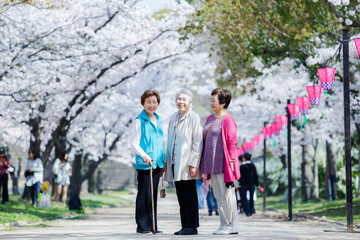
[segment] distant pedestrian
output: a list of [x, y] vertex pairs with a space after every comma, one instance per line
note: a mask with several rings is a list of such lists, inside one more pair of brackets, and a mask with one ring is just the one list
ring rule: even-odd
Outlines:
[[[136, 231], [140, 234], [151, 234], [151, 232], [160, 233], [162, 232], [157, 229], [157, 198], [158, 186], [161, 172], [164, 172], [165, 151], [164, 150], [164, 139], [163, 130], [160, 118], [156, 111], [160, 103], [160, 94], [155, 90], [146, 90], [141, 97], [141, 104], [144, 109], [137, 117], [133, 125], [131, 141], [131, 149], [136, 154], [135, 161], [135, 168], [137, 172], [138, 191], [136, 199], [136, 209], [135, 216], [137, 227]], [[152, 168], [153, 195], [151, 195], [151, 186], [150, 169]], [[152, 214], [152, 200], [154, 203], [154, 220]], [[155, 222], [155, 230], [153, 227], [153, 219]]]
[[4, 204], [9, 201], [8, 188], [8, 168], [10, 168], [10, 163], [8, 157], [6, 156], [5, 149], [6, 148], [2, 147], [0, 149], [0, 192], [2, 189], [2, 199], [1, 203]]
[[216, 198], [214, 196], [213, 192], [211, 188], [211, 184], [210, 186], [209, 184], [207, 194], [206, 193], [206, 198], [208, 210], [208, 215], [211, 216], [213, 215], [213, 212], [215, 212], [215, 215], [219, 215], [218, 208], [218, 206]]
[[231, 100], [231, 93], [228, 89], [218, 88], [212, 91], [210, 101], [211, 110], [215, 113], [207, 117], [203, 133], [204, 148], [202, 157], [200, 170], [205, 178], [211, 178], [211, 183], [214, 195], [218, 202], [220, 219], [220, 226], [213, 234], [217, 235], [238, 234], [237, 211], [237, 206], [235, 196], [235, 188], [234, 182], [240, 177], [240, 173], [237, 158], [237, 127], [233, 117], [226, 112]]
[[43, 165], [39, 155], [35, 149], [30, 149], [28, 153], [28, 160], [27, 165], [25, 171], [26, 182], [26, 186], [30, 187], [30, 192], [31, 196], [32, 204], [35, 208], [37, 200], [37, 197], [40, 192], [40, 187], [43, 180]]
[[[241, 177], [239, 181], [240, 185], [240, 191], [241, 203], [243, 208], [246, 215], [246, 216], [250, 216], [256, 212], [254, 206], [254, 196], [255, 186], [257, 186], [260, 191], [259, 184], [259, 183], [257, 171], [255, 166], [251, 161], [251, 154], [247, 153], [244, 154], [240, 156], [242, 158], [242, 162], [240, 166]], [[249, 195], [249, 200], [247, 197], [248, 193]]]
[[53, 169], [52, 170], [55, 176], [56, 176], [55, 181], [57, 185], [57, 191], [55, 196], [54, 201], [57, 202], [61, 194], [62, 198], [61, 203], [65, 204], [67, 197], [68, 186], [70, 185], [70, 179], [72, 167], [68, 161], [68, 155], [66, 151], [60, 153], [59, 158], [56, 159], [53, 165]]
[[[180, 208], [181, 224], [182, 228], [173, 234], [177, 235], [194, 235], [198, 234], [197, 229], [199, 226], [198, 198], [196, 181], [199, 180], [199, 168], [202, 145], [202, 129], [200, 116], [192, 110], [193, 96], [191, 92], [185, 88], [177, 92], [175, 100], [176, 106], [178, 110], [170, 116], [168, 131], [168, 139], [166, 159], [166, 179], [171, 182], [175, 181], [176, 192]], [[202, 189], [202, 201], [204, 201], [204, 195]]]
[[196, 187], [198, 202], [198, 209], [204, 209], [205, 193], [205, 191], [203, 179], [197, 179], [196, 182]]

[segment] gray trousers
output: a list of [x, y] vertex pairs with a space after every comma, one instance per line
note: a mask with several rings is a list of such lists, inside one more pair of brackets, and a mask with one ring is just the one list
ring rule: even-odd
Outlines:
[[230, 188], [226, 188], [224, 181], [224, 174], [211, 174], [211, 183], [213, 192], [216, 199], [218, 203], [218, 208], [220, 219], [220, 225], [219, 229], [221, 229], [225, 226], [232, 227], [232, 232], [238, 232], [237, 206], [236, 201], [235, 191], [235, 187]]

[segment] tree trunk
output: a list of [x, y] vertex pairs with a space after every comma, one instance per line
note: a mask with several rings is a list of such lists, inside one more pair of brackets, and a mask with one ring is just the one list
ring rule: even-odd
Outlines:
[[30, 187], [29, 187], [25, 185], [24, 186], [24, 191], [21, 198], [23, 200], [31, 200]]
[[20, 174], [22, 167], [22, 159], [20, 158], [18, 158], [19, 162], [19, 164], [16, 172], [10, 173], [10, 174], [12, 181], [12, 189], [13, 195], [20, 195], [18, 183], [18, 180], [20, 176]]
[[[30, 115], [28, 124], [31, 130], [30, 133], [31, 134], [30, 141], [30, 148], [31, 148], [35, 149], [40, 155], [41, 136], [41, 134], [42, 130], [40, 126], [41, 124], [41, 117], [38, 115], [34, 117], [35, 116]], [[45, 112], [45, 105], [40, 105], [38, 109], [39, 112]], [[44, 164], [44, 159], [42, 159], [43, 161]]]
[[[96, 190], [96, 186], [97, 182], [95, 177], [96, 175], [96, 170], [91, 174], [90, 175], [87, 180], [88, 180], [88, 191], [89, 193], [93, 193], [94, 194]], [[91, 161], [90, 165], [91, 167], [94, 163], [95, 162]]]
[[311, 164], [308, 151], [308, 145], [302, 145], [302, 187], [303, 201], [308, 201], [312, 199], [315, 199], [313, 192], [314, 185], [313, 184], [314, 178]]
[[314, 151], [313, 159], [314, 167], [314, 188], [313, 195], [314, 193], [314, 198], [319, 199], [319, 182], [318, 169], [317, 152], [318, 143], [318, 139], [315, 140]]
[[97, 172], [97, 176], [96, 187], [98, 194], [102, 194], [103, 190], [103, 177], [102, 170], [100, 167]]
[[287, 161], [286, 163], [287, 159], [287, 156], [284, 154], [283, 153], [280, 157], [280, 160], [284, 169], [286, 169], [287, 165]]
[[336, 179], [337, 161], [336, 150], [336, 146], [328, 141], [326, 141], [326, 164], [325, 185], [325, 199], [331, 200], [335, 200], [337, 197], [337, 188]]
[[81, 175], [82, 164], [83, 152], [81, 151], [77, 151], [79, 152], [76, 152], [72, 168], [72, 173], [70, 185], [69, 190], [70, 197], [75, 195], [78, 196], [80, 195], [81, 187], [81, 180], [82, 176]]
[[18, 187], [18, 178], [15, 173], [16, 172], [14, 172], [10, 173], [10, 174], [12, 181], [12, 194], [15, 195], [20, 195]]

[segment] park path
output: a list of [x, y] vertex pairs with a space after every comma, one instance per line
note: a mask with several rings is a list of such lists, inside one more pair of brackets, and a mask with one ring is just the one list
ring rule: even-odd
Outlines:
[[[250, 217], [239, 215], [238, 219], [240, 232], [239, 235], [219, 236], [212, 235], [212, 232], [217, 229], [219, 222], [218, 216], [207, 216], [206, 209], [200, 209], [200, 220], [199, 235], [193, 236], [176, 236], [172, 233], [180, 229], [179, 210], [175, 194], [169, 194], [164, 200], [159, 198], [158, 207], [159, 205], [158, 222], [159, 228], [165, 234], [149, 235], [139, 235], [135, 233], [136, 226], [134, 220], [134, 207], [114, 208], [100, 208], [96, 210], [96, 214], [90, 214], [87, 218], [79, 220], [57, 220], [50, 223], [50, 226], [42, 228], [33, 228], [29, 227], [20, 229], [15, 231], [4, 231], [0, 232], [0, 239], [5, 239], [10, 240], [19, 239], [23, 240], [30, 239], [84, 239], [82, 240], [99, 239], [190, 239], [194, 240], [199, 239], [280, 239], [315, 239], [319, 240], [328, 239], [360, 239], [360, 233], [351, 233], [343, 232], [344, 228], [333, 224], [328, 224], [311, 221], [296, 220], [289, 222], [280, 216], [276, 217], [270, 211], [265, 215], [272, 215], [272, 217], [266, 216], [260, 211], [256, 214]], [[126, 198], [134, 200], [135, 195], [127, 195]]]

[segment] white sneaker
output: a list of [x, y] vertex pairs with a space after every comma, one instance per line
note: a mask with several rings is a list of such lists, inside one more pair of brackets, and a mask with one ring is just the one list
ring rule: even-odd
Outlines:
[[213, 231], [213, 235], [223, 235], [238, 234], [238, 231], [234, 231], [232, 227], [230, 226], [225, 226], [222, 228], [220, 228], [214, 232]]

